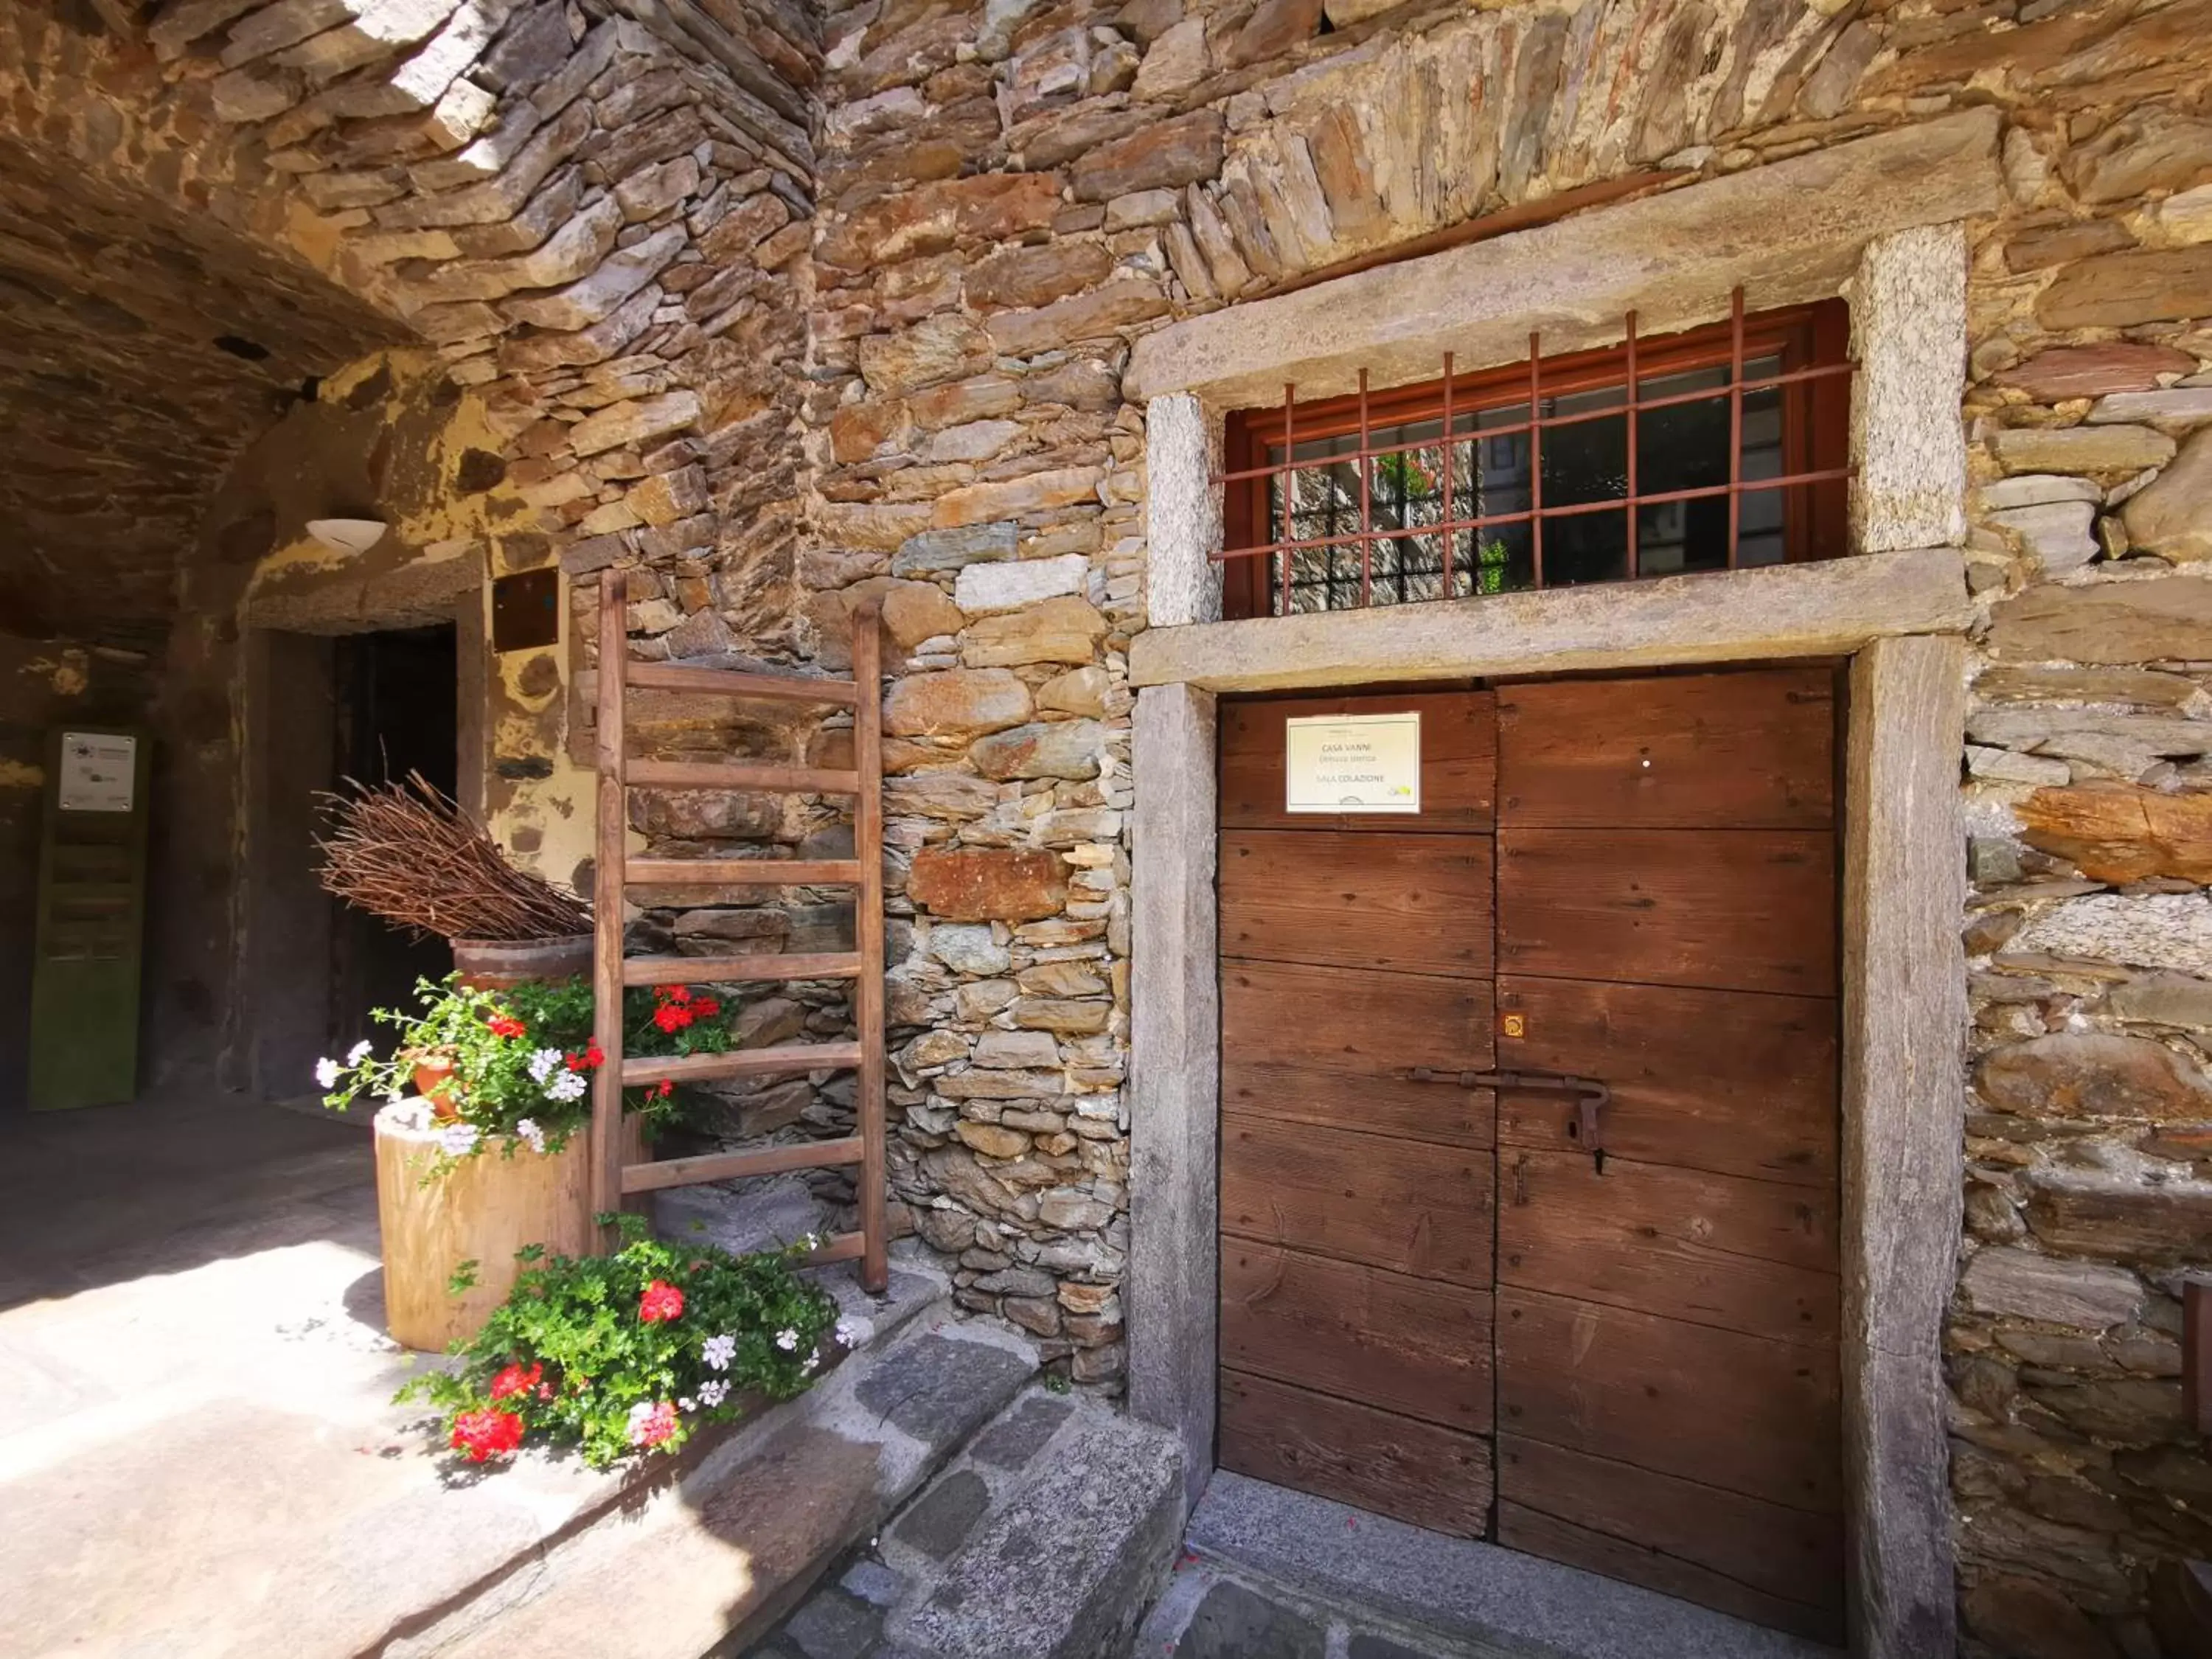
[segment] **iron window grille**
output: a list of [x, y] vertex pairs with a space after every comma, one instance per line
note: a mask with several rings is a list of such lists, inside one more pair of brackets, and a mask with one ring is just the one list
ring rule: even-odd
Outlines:
[[1439, 380], [1371, 394], [1363, 369], [1357, 394], [1300, 405], [1289, 385], [1280, 409], [1239, 412], [1229, 423], [1224, 609], [1231, 617], [1340, 610], [1831, 557], [1844, 551], [1849, 386], [1848, 315], [1840, 301], [1747, 316], [1738, 289], [1726, 324], [1664, 337], [1638, 338], [1635, 313], [1627, 313], [1622, 346], [1546, 360], [1536, 333], [1522, 365], [1459, 375], [1447, 353]]

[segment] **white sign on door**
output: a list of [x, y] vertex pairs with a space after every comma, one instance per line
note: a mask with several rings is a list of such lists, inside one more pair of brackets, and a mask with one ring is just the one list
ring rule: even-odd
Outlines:
[[58, 805], [62, 811], [94, 812], [129, 812], [133, 805], [137, 739], [132, 736], [64, 731], [62, 736], [62, 755]]
[[1286, 721], [1286, 811], [1291, 813], [1418, 813], [1420, 809], [1420, 717], [1418, 711], [1387, 714], [1292, 718]]

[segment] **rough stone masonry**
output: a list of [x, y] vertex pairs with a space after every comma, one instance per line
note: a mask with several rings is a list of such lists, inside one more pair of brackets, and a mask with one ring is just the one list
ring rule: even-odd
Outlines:
[[[1972, 830], [1970, 1191], [1948, 1343], [1960, 1592], [1969, 1651], [2035, 1659], [2151, 1659], [2145, 1583], [2159, 1561], [2212, 1553], [2212, 1467], [2179, 1413], [2177, 1281], [2212, 1250], [2212, 0], [1609, 0], [1480, 6], [1381, 0], [881, 0], [815, 10], [773, 0], [192, 0], [101, 8], [120, 27], [12, 2], [0, 9], [0, 91], [15, 134], [0, 154], [12, 191], [118, 188], [193, 216], [199, 245], [302, 284], [301, 361], [391, 330], [428, 341], [499, 432], [501, 483], [539, 519], [494, 568], [560, 561], [586, 614], [596, 569], [634, 566], [633, 650], [843, 665], [843, 618], [864, 594], [882, 597], [888, 655], [897, 1193], [917, 1231], [954, 1261], [960, 1299], [1032, 1332], [1056, 1370], [1109, 1389], [1122, 1369], [1121, 1278], [1127, 1246], [1128, 640], [1145, 625], [1143, 413], [1121, 389], [1133, 337], [1475, 217], [1631, 176], [1658, 191], [1972, 106], [1999, 112], [2008, 205], [1969, 227], [1968, 556], [1978, 612], [1963, 791]], [[841, 833], [831, 806], [681, 794], [641, 805], [637, 830], [673, 846], [816, 851]], [[799, 892], [763, 907], [678, 909], [647, 924], [705, 950], [833, 939], [846, 921], [830, 896]], [[845, 1109], [834, 1091], [787, 1085], [738, 1102], [747, 1129], [826, 1127]], [[834, 757], [840, 731], [781, 726], [710, 734], [678, 713], [665, 741]], [[843, 1009], [826, 988], [787, 988], [748, 1009], [754, 1031], [835, 1029]], [[63, 249], [40, 268], [47, 286], [91, 289], [95, 262]], [[572, 747], [593, 668], [566, 667]]]

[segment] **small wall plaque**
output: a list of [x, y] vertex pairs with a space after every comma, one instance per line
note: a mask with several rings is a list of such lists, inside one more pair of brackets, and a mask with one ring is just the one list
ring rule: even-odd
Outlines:
[[1286, 812], [1322, 814], [1366, 813], [1418, 814], [1420, 810], [1420, 715], [1417, 710], [1399, 714], [1295, 718], [1286, 720]]
[[135, 737], [118, 733], [65, 731], [61, 738], [61, 764], [58, 802], [59, 809], [65, 811], [128, 813], [133, 809], [137, 741]]

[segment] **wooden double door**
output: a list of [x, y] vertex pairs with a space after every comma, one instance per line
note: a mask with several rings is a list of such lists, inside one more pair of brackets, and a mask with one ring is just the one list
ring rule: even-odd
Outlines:
[[[1486, 1538], [1826, 1641], [1841, 1640], [1843, 1559], [1838, 1335], [1838, 673], [1825, 666], [1504, 685], [1489, 690], [1256, 701], [1224, 706], [1219, 752], [1222, 994], [1220, 1466], [1451, 1534]], [[1285, 812], [1285, 721], [1299, 716], [1419, 712], [1422, 806], [1418, 815], [1314, 817]], [[1468, 1072], [1594, 1079], [1608, 1094], [1593, 1114], [1565, 1089], [1467, 1086]]]

